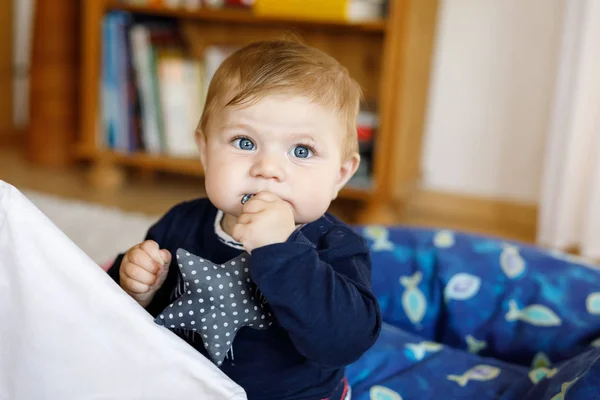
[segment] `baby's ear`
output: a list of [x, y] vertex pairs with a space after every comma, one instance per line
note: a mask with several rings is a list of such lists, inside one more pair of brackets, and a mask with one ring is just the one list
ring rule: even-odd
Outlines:
[[338, 172], [338, 176], [336, 182], [335, 188], [334, 189], [333, 198], [336, 198], [339, 192], [346, 184], [350, 180], [357, 170], [359, 166], [360, 162], [360, 157], [358, 153], [354, 153], [354, 154], [346, 158], [342, 163]]
[[206, 155], [207, 151], [206, 149], [207, 145], [206, 141], [206, 137], [204, 133], [201, 129], [202, 128], [198, 127], [195, 132], [195, 138], [198, 150], [199, 150], [200, 160], [204, 171], [206, 171]]

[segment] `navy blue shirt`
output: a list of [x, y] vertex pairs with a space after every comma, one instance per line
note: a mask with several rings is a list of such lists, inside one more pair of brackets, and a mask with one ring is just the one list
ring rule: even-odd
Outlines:
[[[250, 261], [251, 276], [277, 320], [268, 330], [257, 330], [247, 327], [241, 328], [233, 341], [231, 354], [220, 367], [223, 372], [245, 389], [249, 400], [320, 399], [329, 397], [344, 375], [344, 367], [360, 358], [363, 353], [373, 345], [381, 330], [381, 317], [377, 301], [371, 290], [371, 262], [368, 246], [364, 239], [349, 227], [331, 215], [326, 214], [316, 221], [305, 225], [295, 231], [286, 242], [266, 246], [253, 250]], [[181, 293], [183, 283], [174, 255], [181, 248], [215, 263], [224, 263], [240, 255], [242, 251], [223, 240], [215, 231], [218, 211], [206, 198], [178, 204], [149, 229], [145, 240], [154, 240], [174, 256], [164, 285], [159, 289], [147, 310], [155, 317], [176, 299], [177, 293]], [[199, 334], [171, 329], [208, 358]], [[119, 284], [119, 269], [123, 254], [121, 254], [108, 272]]]

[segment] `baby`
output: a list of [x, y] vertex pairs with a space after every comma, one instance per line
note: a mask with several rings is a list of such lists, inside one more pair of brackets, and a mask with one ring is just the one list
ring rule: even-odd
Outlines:
[[[237, 332], [227, 357], [219, 366], [225, 374], [244, 388], [250, 400], [321, 399], [343, 400], [351, 398], [344, 367], [357, 360], [377, 340], [381, 327], [381, 317], [377, 301], [371, 290], [371, 264], [367, 243], [348, 226], [326, 212], [331, 202], [356, 171], [359, 164], [356, 122], [360, 99], [360, 88], [339, 63], [323, 52], [293, 41], [268, 41], [252, 44], [239, 50], [223, 62], [210, 83], [205, 108], [196, 133], [196, 139], [205, 173], [206, 198], [182, 203], [174, 207], [150, 228], [144, 241], [118, 257], [109, 272], [119, 285], [155, 318], [181, 294], [184, 280], [173, 255], [180, 248], [219, 265], [240, 256], [244, 251], [250, 253], [249, 273], [274, 321], [266, 330], [243, 327]], [[207, 357], [202, 335], [176, 328], [169, 328]]]

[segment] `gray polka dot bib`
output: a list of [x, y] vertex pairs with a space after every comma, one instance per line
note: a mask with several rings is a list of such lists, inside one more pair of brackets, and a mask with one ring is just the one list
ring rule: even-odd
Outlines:
[[239, 256], [223, 264], [215, 264], [210, 261], [194, 255], [182, 249], [177, 249], [176, 259], [184, 281], [184, 293], [155, 318], [158, 324], [169, 328], [195, 332], [201, 335], [205, 348], [215, 364], [221, 366], [231, 346], [238, 330], [245, 326], [257, 329], [266, 329], [273, 323], [273, 316], [267, 305], [262, 302], [256, 286], [250, 279], [249, 266], [250, 255], [245, 252]]

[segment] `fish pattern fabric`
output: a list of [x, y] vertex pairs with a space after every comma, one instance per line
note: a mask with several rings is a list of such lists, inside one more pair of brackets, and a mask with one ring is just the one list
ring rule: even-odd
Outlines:
[[515, 400], [547, 399], [551, 400], [600, 398], [600, 264], [579, 257], [510, 241], [452, 231], [395, 227], [363, 226], [357, 228], [370, 244], [373, 268], [373, 289], [380, 303], [384, 326], [377, 343], [356, 362], [347, 368], [354, 400], [462, 399], [466, 398]]

